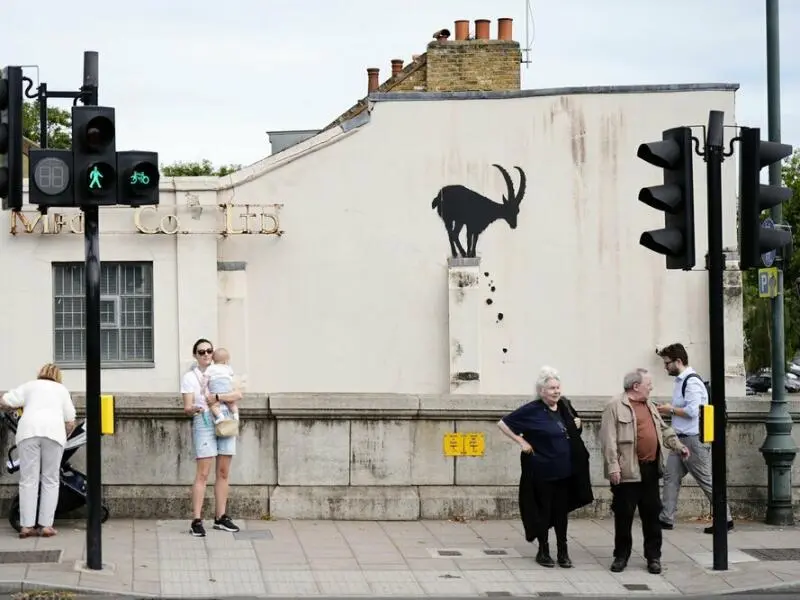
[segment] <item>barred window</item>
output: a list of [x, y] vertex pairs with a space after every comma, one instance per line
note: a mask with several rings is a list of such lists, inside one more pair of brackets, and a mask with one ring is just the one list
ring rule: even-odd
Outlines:
[[[101, 357], [103, 367], [148, 366], [154, 362], [153, 321], [153, 268], [151, 262], [102, 262], [101, 267], [100, 289]], [[54, 359], [57, 364], [66, 367], [83, 367], [85, 363], [85, 344], [84, 263], [53, 263], [54, 325]]]

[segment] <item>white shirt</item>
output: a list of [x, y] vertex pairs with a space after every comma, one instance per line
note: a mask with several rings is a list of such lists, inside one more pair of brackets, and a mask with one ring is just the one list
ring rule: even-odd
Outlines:
[[230, 365], [214, 363], [207, 367], [205, 374], [209, 380], [213, 379], [222, 378], [230, 379], [232, 382], [235, 373]]
[[23, 413], [18, 422], [16, 437], [17, 444], [26, 439], [37, 437], [44, 437], [52, 440], [62, 445], [66, 445], [66, 432], [65, 423], [74, 421], [76, 417], [76, 411], [69, 392], [65, 386], [54, 381], [42, 379], [30, 381], [3, 395], [3, 403], [12, 408], [23, 408]]
[[184, 374], [181, 381], [181, 394], [194, 394], [194, 405], [207, 410], [208, 405], [205, 397], [202, 392], [203, 389], [202, 382], [205, 376], [196, 365]]
[[675, 378], [672, 404], [674, 408], [681, 408], [687, 413], [688, 417], [672, 414], [671, 425], [676, 434], [685, 435], [699, 435], [699, 420], [700, 406], [708, 403], [708, 394], [704, 383], [701, 378], [693, 377], [686, 382], [685, 397], [682, 392], [683, 385], [689, 375], [696, 372], [693, 368], [687, 367], [683, 372]]

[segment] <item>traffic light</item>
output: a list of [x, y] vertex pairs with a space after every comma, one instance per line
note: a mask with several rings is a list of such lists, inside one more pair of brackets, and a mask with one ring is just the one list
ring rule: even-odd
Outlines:
[[792, 198], [792, 190], [780, 185], [761, 185], [760, 180], [760, 172], [764, 167], [774, 164], [791, 155], [793, 150], [791, 145], [760, 140], [760, 128], [742, 127], [740, 135], [739, 160], [740, 194], [739, 200], [740, 206], [739, 224], [740, 240], [740, 270], [761, 267], [761, 254], [782, 249], [792, 243], [792, 235], [790, 231], [763, 227], [760, 218], [761, 212], [781, 204]]
[[79, 206], [92, 205], [114, 205], [117, 201], [116, 149], [115, 138], [115, 108], [92, 106], [74, 106], [72, 110], [72, 136], [74, 171], [74, 190], [75, 204]]
[[663, 185], [642, 188], [639, 193], [639, 200], [652, 207], [665, 213], [665, 228], [644, 232], [640, 238], [639, 244], [666, 257], [666, 268], [689, 270], [695, 266], [695, 248], [693, 194], [693, 165], [691, 129], [687, 127], [677, 127], [662, 132], [662, 141], [641, 144], [638, 149], [637, 156], [650, 164], [663, 169]]
[[0, 195], [3, 210], [21, 210], [23, 201], [22, 194], [22, 181], [23, 177], [22, 120], [23, 98], [22, 85], [23, 79], [21, 67], [9, 66], [3, 69], [2, 76], [0, 80]]
[[159, 201], [159, 180], [158, 157], [157, 152], [133, 151], [122, 151], [117, 153], [117, 163], [119, 204], [135, 207], [146, 205], [157, 205]]
[[47, 207], [70, 207], [75, 205], [73, 179], [73, 155], [71, 150], [55, 149], [31, 149], [29, 153], [29, 204], [38, 205], [41, 212], [46, 212]]

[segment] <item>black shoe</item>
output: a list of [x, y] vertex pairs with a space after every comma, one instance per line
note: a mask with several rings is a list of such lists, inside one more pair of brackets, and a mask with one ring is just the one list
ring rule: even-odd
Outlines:
[[541, 549], [541, 547], [539, 551], [538, 551], [535, 559], [538, 564], [544, 567], [551, 568], [555, 567], [555, 563], [549, 553], [549, 549]]
[[562, 568], [572, 568], [573, 564], [567, 552], [562, 553], [558, 553], [557, 558], [557, 564]]
[[[727, 531], [730, 531], [734, 529], [734, 523], [732, 520], [727, 522]], [[713, 534], [713, 525], [712, 525], [705, 528], [704, 531], [705, 534]]]
[[206, 537], [206, 531], [204, 527], [201, 519], [195, 519], [191, 522], [190, 529], [190, 535], [197, 537]]
[[627, 566], [628, 560], [620, 557], [616, 557], [613, 561], [610, 568], [611, 572], [617, 573], [621, 573]]
[[662, 530], [673, 530], [674, 526], [675, 525], [660, 520], [659, 522]]
[[654, 559], [647, 561], [647, 569], [649, 573], [654, 574], [661, 574], [662, 568], [660, 560]]
[[225, 514], [214, 520], [214, 529], [222, 530], [229, 532], [237, 532], [241, 529]]

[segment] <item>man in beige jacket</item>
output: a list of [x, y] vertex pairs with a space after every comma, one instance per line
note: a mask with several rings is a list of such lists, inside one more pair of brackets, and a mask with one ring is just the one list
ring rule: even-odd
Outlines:
[[615, 526], [614, 557], [611, 567], [611, 572], [621, 572], [626, 568], [632, 549], [632, 526], [635, 511], [638, 507], [644, 540], [644, 555], [649, 573], [661, 574], [662, 529], [659, 520], [661, 506], [659, 479], [663, 476], [666, 457], [665, 448], [678, 452], [684, 457], [688, 457], [689, 451], [678, 439], [674, 431], [664, 423], [655, 405], [649, 398], [652, 388], [652, 378], [646, 369], [638, 369], [625, 375], [623, 383], [624, 392], [610, 401], [603, 412], [600, 431], [605, 474], [611, 485], [613, 510]]

